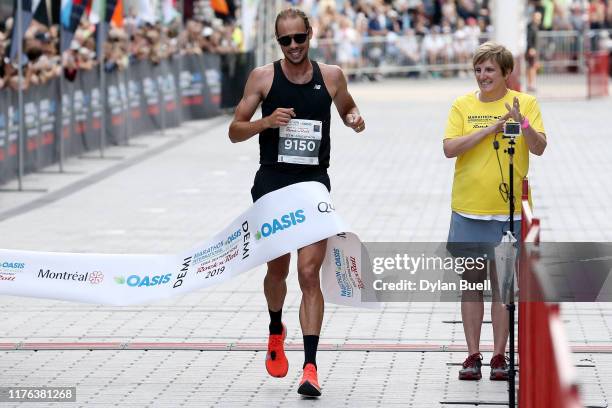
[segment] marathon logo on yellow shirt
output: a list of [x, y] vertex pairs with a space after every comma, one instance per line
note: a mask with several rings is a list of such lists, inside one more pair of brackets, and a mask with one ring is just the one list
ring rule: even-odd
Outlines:
[[467, 122], [475, 129], [485, 128], [489, 126], [494, 122], [500, 119], [502, 115], [467, 115]]

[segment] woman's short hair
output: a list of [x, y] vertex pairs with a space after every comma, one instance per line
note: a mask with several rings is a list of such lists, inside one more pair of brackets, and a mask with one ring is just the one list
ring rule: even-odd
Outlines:
[[514, 58], [511, 52], [507, 48], [500, 44], [491, 41], [487, 41], [478, 47], [473, 57], [473, 67], [488, 60], [495, 61], [500, 67], [504, 76], [507, 74], [512, 72], [514, 67]]
[[307, 32], [309, 32], [311, 27], [308, 18], [305, 13], [301, 10], [296, 8], [289, 8], [281, 11], [277, 16], [275, 22], [275, 33], [278, 37], [278, 22], [283, 19], [292, 18], [301, 18], [303, 21]]

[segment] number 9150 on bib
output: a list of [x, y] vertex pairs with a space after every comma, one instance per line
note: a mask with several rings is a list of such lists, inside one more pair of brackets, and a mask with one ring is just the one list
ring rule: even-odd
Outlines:
[[299, 119], [293, 119], [285, 126], [280, 127], [279, 131], [278, 162], [309, 165], [319, 165], [319, 152], [322, 136], [322, 121]]

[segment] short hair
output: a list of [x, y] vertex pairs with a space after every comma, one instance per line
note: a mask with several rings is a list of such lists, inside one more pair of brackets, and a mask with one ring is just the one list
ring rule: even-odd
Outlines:
[[512, 72], [514, 67], [514, 58], [511, 52], [507, 48], [500, 44], [491, 41], [487, 41], [478, 47], [473, 57], [473, 67], [487, 60], [494, 60], [500, 67], [504, 76], [507, 74]]
[[275, 34], [278, 38], [278, 22], [283, 19], [292, 18], [301, 18], [305, 25], [307, 32], [310, 32], [310, 28], [311, 28], [308, 17], [306, 15], [302, 10], [295, 8], [289, 8], [281, 11], [277, 16], [275, 22]]

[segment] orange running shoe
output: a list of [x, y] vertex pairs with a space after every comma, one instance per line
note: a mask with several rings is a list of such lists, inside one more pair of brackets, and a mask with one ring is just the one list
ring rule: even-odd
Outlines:
[[314, 364], [308, 363], [304, 368], [303, 376], [298, 389], [298, 394], [309, 397], [317, 397], [321, 395], [321, 389], [318, 383], [317, 369]]
[[271, 376], [279, 378], [285, 377], [288, 371], [288, 362], [284, 350], [284, 341], [286, 337], [286, 326], [283, 324], [282, 334], [278, 335], [272, 334], [269, 335], [268, 348], [266, 359], [266, 367], [267, 371]]

